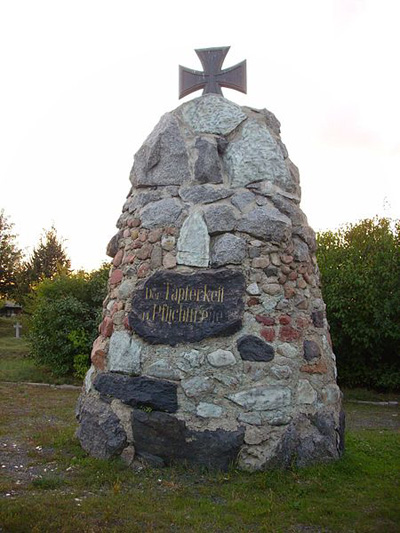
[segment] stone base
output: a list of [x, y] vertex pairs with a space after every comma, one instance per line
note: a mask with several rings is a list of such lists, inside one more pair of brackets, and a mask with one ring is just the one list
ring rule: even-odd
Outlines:
[[[141, 409], [126, 406], [123, 417], [120, 409], [115, 409], [114, 400], [111, 405], [95, 394], [82, 395], [78, 409], [78, 418], [80, 425], [77, 434], [83, 448], [91, 455], [98, 458], [106, 459], [120, 455], [129, 466], [135, 456], [154, 466], [166, 466], [176, 463], [201, 466], [224, 471], [233, 466], [252, 471], [273, 468], [288, 468], [292, 466], [303, 466], [337, 459], [342, 455], [344, 448], [344, 412], [340, 413], [339, 419], [335, 420], [334, 412], [323, 408], [312, 415], [300, 414], [288, 424], [275, 426], [277, 418], [262, 426], [242, 424], [234, 432], [221, 429], [198, 431], [190, 429], [186, 423], [172, 414], [154, 410], [143, 402]], [[256, 416], [252, 422], [257, 422]]]

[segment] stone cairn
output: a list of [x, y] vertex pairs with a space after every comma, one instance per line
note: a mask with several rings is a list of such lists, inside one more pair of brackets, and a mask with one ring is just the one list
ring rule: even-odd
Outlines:
[[330, 340], [315, 253], [315, 235], [300, 207], [299, 174], [280, 138], [280, 123], [270, 111], [238, 106], [219, 95], [209, 94], [185, 103], [163, 117], [137, 153], [130, 177], [132, 186], [117, 224], [119, 230], [109, 243], [107, 253], [113, 258], [99, 335], [92, 347], [91, 362], [76, 411], [80, 425], [77, 434], [83, 448], [94, 457], [107, 458], [120, 455], [130, 464], [138, 458], [156, 465], [185, 462], [224, 470], [233, 464], [242, 469], [254, 470], [337, 459], [343, 451], [344, 417], [341, 410], [341, 394], [336, 382], [336, 366]]

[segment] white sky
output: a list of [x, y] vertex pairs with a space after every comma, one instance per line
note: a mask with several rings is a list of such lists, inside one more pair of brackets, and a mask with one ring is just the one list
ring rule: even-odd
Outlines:
[[[247, 58], [248, 95], [224, 89], [224, 96], [239, 104], [271, 110], [281, 122], [282, 138], [294, 163], [300, 168], [303, 197], [301, 206], [315, 230], [332, 229], [341, 224], [380, 214], [400, 219], [400, 29], [400, 2], [396, 0], [171, 0], [0, 0], [0, 205], [14, 224], [19, 244], [27, 253], [37, 244], [43, 229], [54, 225], [63, 238], [74, 268], [96, 269], [105, 258], [105, 246], [116, 231], [115, 225], [130, 187], [128, 178], [134, 155], [163, 113], [180, 106], [178, 98], [178, 63], [190, 68], [202, 69], [193, 49], [231, 45], [224, 68]], [[189, 95], [184, 101], [199, 96], [200, 92]]]

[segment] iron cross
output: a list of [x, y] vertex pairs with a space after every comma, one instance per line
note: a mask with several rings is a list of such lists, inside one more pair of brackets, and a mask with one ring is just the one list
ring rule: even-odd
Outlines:
[[212, 93], [222, 95], [221, 87], [225, 87], [237, 90], [244, 93], [247, 93], [246, 78], [246, 60], [232, 67], [222, 70], [222, 65], [230, 47], [199, 49], [195, 50], [203, 66], [204, 72], [194, 70], [179, 66], [179, 99], [199, 89], [204, 88], [203, 94]]

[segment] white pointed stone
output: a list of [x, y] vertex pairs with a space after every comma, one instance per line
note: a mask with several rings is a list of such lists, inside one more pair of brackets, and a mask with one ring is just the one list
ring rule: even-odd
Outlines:
[[177, 263], [190, 266], [206, 267], [209, 263], [209, 252], [210, 238], [208, 232], [208, 230], [201, 211], [195, 210], [183, 223], [177, 245]]
[[317, 398], [317, 393], [310, 383], [306, 380], [300, 379], [297, 388], [297, 399], [299, 404], [308, 404], [310, 405], [316, 402]]
[[114, 372], [123, 372], [136, 375], [140, 374], [141, 368], [141, 353], [142, 347], [140, 343], [125, 331], [114, 331], [111, 337], [108, 354], [108, 370]]

